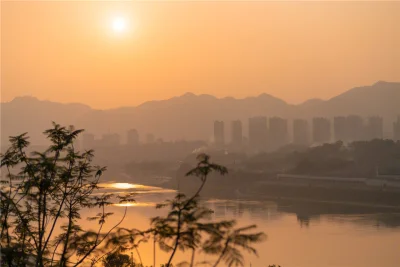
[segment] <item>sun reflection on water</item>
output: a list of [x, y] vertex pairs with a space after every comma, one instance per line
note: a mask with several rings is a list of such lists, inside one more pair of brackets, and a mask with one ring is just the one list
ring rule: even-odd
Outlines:
[[110, 189], [145, 189], [149, 190], [160, 189], [162, 188], [156, 187], [143, 185], [139, 184], [135, 184], [122, 182], [119, 182], [115, 183], [103, 183], [99, 185], [100, 187]]
[[111, 183], [107, 184], [101, 184], [100, 186], [104, 188], [108, 188], [123, 189], [128, 189], [137, 188], [135, 184], [125, 183]]
[[129, 202], [127, 203], [121, 203], [113, 204], [114, 206], [123, 207], [153, 207], [157, 205], [155, 203], [147, 202]]

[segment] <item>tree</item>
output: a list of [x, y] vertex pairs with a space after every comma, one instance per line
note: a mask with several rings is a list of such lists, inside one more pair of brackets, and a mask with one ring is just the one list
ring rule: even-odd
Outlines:
[[200, 241], [202, 232], [206, 231], [205, 223], [203, 225], [202, 220], [209, 218], [212, 211], [203, 207], [200, 207], [196, 198], [187, 199], [184, 194], [179, 194], [172, 200], [170, 200], [163, 204], [158, 205], [157, 208], [162, 208], [168, 206], [170, 207], [170, 211], [166, 217], [156, 217], [152, 219], [152, 226], [158, 237], [158, 243], [161, 249], [168, 252], [171, 251], [170, 257], [166, 266], [170, 266], [174, 256], [177, 250], [185, 251], [189, 249], [193, 251], [197, 248]]
[[[117, 197], [120, 202], [133, 201], [132, 195], [115, 196], [107, 193], [100, 195], [96, 194], [101, 176], [106, 169], [92, 164], [94, 155], [92, 150], [77, 153], [74, 147], [74, 140], [83, 131], [54, 124], [52, 128], [44, 132], [51, 144], [45, 151], [28, 154], [29, 141], [26, 133], [10, 138], [10, 147], [1, 158], [1, 168], [7, 172], [6, 179], [2, 178], [0, 190], [1, 204], [0, 228], [1, 259], [5, 266], [31, 266], [40, 267], [57, 266], [62, 267], [71, 266], [75, 267], [87, 263], [91, 266], [101, 263], [113, 266], [144, 266], [139, 251], [140, 244], [148, 241], [152, 235], [162, 250], [171, 252], [168, 262], [162, 266], [171, 267], [176, 251], [191, 251], [191, 259], [190, 266], [195, 266], [195, 252], [220, 255], [217, 265], [221, 259], [243, 265], [243, 257], [238, 248], [257, 253], [250, 245], [261, 240], [262, 233], [246, 234], [242, 232], [254, 229], [255, 225], [234, 230], [235, 221], [226, 221], [214, 222], [210, 220], [213, 211], [202, 206], [199, 200], [199, 196], [211, 172], [223, 175], [227, 173], [227, 169], [210, 161], [210, 157], [204, 154], [198, 155], [198, 165], [185, 175], [200, 177], [201, 184], [195, 194], [189, 198], [179, 192], [175, 198], [158, 205], [157, 208], [169, 207], [168, 215], [152, 218], [150, 229], [142, 231], [136, 229], [118, 228], [127, 213], [126, 207], [121, 221], [105, 232], [103, 226], [112, 213], [107, 211], [107, 206], [112, 204]], [[97, 221], [98, 227], [96, 231], [84, 229], [79, 224], [82, 210], [87, 208], [100, 210], [95, 216], [87, 218], [93, 221]], [[127, 256], [120, 253], [127, 251], [135, 251], [140, 261], [139, 265], [133, 263], [133, 255], [128, 265]]]
[[102, 261], [104, 267], [133, 267], [131, 263], [131, 260], [129, 256], [125, 254], [122, 254], [118, 252], [113, 252], [115, 253], [110, 254]]
[[228, 173], [228, 171], [226, 167], [210, 162], [210, 156], [206, 154], [202, 153], [197, 156], [198, 163], [197, 166], [186, 173], [186, 176], [195, 176], [199, 178], [201, 182], [201, 185], [193, 196], [192, 199], [198, 197], [204, 186], [210, 173], [215, 172], [221, 175], [224, 175]]
[[[112, 194], [94, 195], [99, 188], [99, 179], [106, 168], [92, 165], [94, 155], [92, 150], [81, 153], [75, 150], [74, 141], [83, 130], [76, 130], [72, 127], [66, 128], [54, 123], [52, 128], [43, 132], [51, 143], [46, 151], [27, 154], [29, 143], [27, 133], [10, 138], [10, 146], [5, 153], [1, 155], [1, 168], [7, 172], [6, 179], [2, 178], [0, 194], [1, 198], [1, 234], [0, 238], [2, 262], [7, 266], [34, 266], [38, 267], [53, 266], [79, 266], [101, 250], [101, 245], [107, 237], [122, 221], [106, 232], [102, 231], [107, 218], [113, 214], [106, 211], [106, 207], [111, 204]], [[98, 229], [94, 231], [85, 230], [79, 225], [80, 211], [85, 208], [99, 208], [98, 214], [90, 219], [98, 221]], [[122, 202], [133, 200], [131, 195], [120, 197]], [[59, 228], [59, 234], [55, 235], [55, 228]]]
[[[157, 206], [157, 208], [170, 207], [170, 211], [166, 217], [156, 217], [152, 219], [153, 230], [159, 237], [159, 244], [161, 249], [172, 252], [166, 266], [170, 266], [175, 254], [178, 249], [182, 251], [191, 250], [192, 254], [190, 266], [194, 266], [195, 254], [197, 249], [201, 248], [201, 251], [208, 254], [216, 254], [220, 253], [220, 257], [215, 264], [216, 267], [221, 259], [225, 259], [229, 264], [234, 263], [243, 266], [243, 257], [239, 249], [233, 247], [236, 245], [241, 248], [256, 254], [256, 250], [251, 245], [252, 243], [259, 242], [263, 239], [264, 233], [247, 234], [241, 233], [245, 231], [255, 229], [255, 225], [237, 229], [233, 229], [236, 223], [234, 220], [215, 222], [208, 222], [213, 211], [203, 207], [199, 204], [198, 197], [204, 186], [210, 173], [215, 172], [221, 175], [227, 174], [228, 170], [223, 166], [210, 162], [210, 156], [201, 153], [197, 158], [198, 162], [197, 166], [188, 172], [185, 176], [194, 176], [199, 177], [201, 181], [201, 185], [192, 197], [188, 198], [183, 194], [178, 193], [175, 198]], [[202, 243], [206, 236], [208, 237], [203, 245]], [[220, 244], [224, 241], [224, 247]]]
[[204, 243], [203, 248], [204, 251], [211, 254], [220, 254], [217, 260], [213, 266], [216, 267], [220, 264], [221, 260], [224, 260], [227, 266], [244, 266], [244, 258], [240, 250], [241, 249], [253, 254], [257, 255], [257, 251], [252, 245], [252, 244], [260, 242], [264, 240], [265, 234], [261, 232], [248, 234], [247, 231], [256, 229], [256, 225], [252, 225], [240, 228], [234, 229], [236, 222], [231, 223], [233, 224], [227, 226], [223, 226], [221, 230], [217, 232], [213, 235]]
[[[220, 165], [210, 162], [210, 157], [204, 153], [197, 156], [198, 162], [197, 166], [186, 174], [187, 177], [193, 175], [199, 177], [201, 181], [201, 185], [192, 197], [187, 199], [185, 195], [178, 193], [174, 199], [167, 202], [156, 206], [157, 208], [170, 207], [170, 211], [166, 217], [157, 217], [152, 219], [152, 224], [159, 237], [159, 244], [161, 248], [166, 251], [172, 251], [168, 261], [167, 266], [170, 266], [175, 254], [178, 249], [184, 251], [189, 248], [194, 252], [201, 237], [201, 230], [205, 230], [200, 221], [208, 217], [212, 212], [211, 210], [201, 207], [199, 207], [197, 199], [207, 180], [208, 175], [212, 172], [216, 172], [224, 176], [228, 172], [226, 168]], [[194, 259], [194, 254], [192, 258]]]
[[[110, 235], [106, 243], [106, 247], [108, 251], [107, 253], [97, 259], [95, 263], [104, 257], [107, 256], [107, 257], [113, 253], [123, 252], [130, 251], [134, 250], [138, 256], [141, 266], [143, 266], [143, 262], [138, 248], [140, 244], [148, 242], [150, 237], [151, 231], [141, 231], [136, 229], [118, 228], [115, 232]], [[132, 253], [132, 262], [133, 260], [133, 251]]]

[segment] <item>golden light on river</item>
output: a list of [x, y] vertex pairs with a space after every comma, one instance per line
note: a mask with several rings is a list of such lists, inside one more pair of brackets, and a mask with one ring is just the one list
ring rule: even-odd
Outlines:
[[140, 184], [128, 183], [101, 183], [103, 184], [99, 184], [99, 187], [106, 190], [127, 190], [134, 189], [129, 192], [134, 192], [139, 194], [148, 193], [175, 193], [176, 191], [172, 189], [165, 189], [161, 187], [149, 186], [144, 185]]
[[144, 186], [142, 185], [133, 184], [129, 183], [103, 183], [105, 184], [100, 184], [100, 187], [106, 188], [117, 189], [126, 189], [141, 188]]
[[127, 183], [114, 183], [113, 186], [114, 188], [121, 189], [128, 189], [135, 188], [137, 187], [133, 184]]
[[120, 203], [114, 204], [114, 206], [123, 207], [153, 207], [157, 205], [155, 203], [147, 202], [130, 202], [128, 203]]

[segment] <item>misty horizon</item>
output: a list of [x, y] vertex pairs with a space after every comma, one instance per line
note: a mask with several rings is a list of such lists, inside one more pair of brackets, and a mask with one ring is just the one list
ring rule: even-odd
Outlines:
[[[227, 99], [242, 100], [250, 98], [256, 98], [266, 96], [278, 99], [285, 102], [287, 104], [296, 106], [297, 105], [302, 105], [310, 101], [327, 101], [338, 96], [339, 95], [353, 89], [369, 85], [358, 85], [354, 87], [346, 89], [342, 92], [337, 95], [334, 95], [325, 99], [316, 97], [312, 97], [304, 100], [304, 101], [297, 103], [291, 103], [274, 95], [267, 92], [263, 92], [257, 95], [252, 95], [241, 97], [234, 97], [230, 95], [220, 97], [210, 94], [196, 94], [192, 92], [188, 91], [180, 95], [172, 96], [168, 98], [158, 99], [150, 99], [136, 105], [134, 104], [104, 108], [99, 108], [93, 107], [88, 104], [84, 102], [59, 102], [55, 100], [49, 99], [41, 99], [33, 95], [26, 94], [26, 95], [15, 96], [14, 98], [9, 101], [1, 101], [0, 103], [8, 103], [13, 101], [19, 98], [32, 98], [41, 101], [55, 102], [65, 104], [82, 104], [96, 110], [109, 110], [128, 107], [139, 107], [147, 103], [155, 102], [166, 101], [177, 98], [188, 97], [193, 96], [197, 97], [204, 96], [208, 96], [212, 97], [216, 99]], [[394, 81], [385, 81], [379, 80], [372, 84], [373, 85], [381, 83], [393, 83], [395, 84], [400, 82]]]

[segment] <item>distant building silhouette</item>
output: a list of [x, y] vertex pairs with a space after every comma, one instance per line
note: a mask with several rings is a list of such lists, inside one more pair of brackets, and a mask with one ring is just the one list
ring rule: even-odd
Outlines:
[[360, 116], [355, 115], [351, 115], [346, 118], [346, 121], [347, 137], [345, 140], [350, 142], [355, 141], [363, 140], [365, 139], [364, 122], [363, 118]]
[[267, 147], [267, 137], [268, 133], [267, 122], [267, 118], [265, 117], [259, 116], [261, 117], [255, 117], [249, 118], [249, 146], [251, 150], [256, 151], [265, 151]]
[[106, 134], [102, 135], [102, 139], [99, 142], [99, 146], [106, 147], [112, 147], [119, 146], [120, 144], [120, 135], [115, 133], [111, 134]]
[[84, 150], [86, 150], [93, 149], [95, 145], [95, 137], [94, 135], [89, 133], [84, 133], [86, 134], [83, 134], [82, 146]]
[[268, 144], [268, 148], [272, 150], [275, 150], [287, 144], [288, 140], [288, 129], [287, 120], [279, 117], [273, 117], [269, 119]]
[[139, 145], [139, 135], [137, 130], [135, 129], [130, 129], [132, 130], [128, 130], [127, 135], [127, 145], [131, 146], [135, 146]]
[[347, 127], [348, 129], [347, 118], [344, 116], [336, 116], [338, 117], [334, 117], [333, 124], [334, 136], [334, 140], [337, 141], [342, 141], [346, 142], [348, 138], [348, 134]]
[[214, 124], [214, 144], [218, 147], [223, 147], [225, 143], [224, 121], [215, 121]]
[[364, 121], [361, 116], [351, 115], [346, 117], [342, 116], [336, 117], [335, 116], [333, 124], [334, 132], [334, 137], [335, 141], [339, 141], [348, 142], [363, 140], [365, 139], [365, 132]]
[[318, 144], [330, 142], [331, 140], [331, 127], [330, 120], [326, 118], [318, 117], [314, 118], [313, 119], [313, 131], [312, 129], [313, 137], [313, 142]]
[[242, 122], [239, 120], [234, 120], [236, 121], [232, 121], [232, 145], [235, 147], [241, 147], [243, 142], [243, 135]]
[[400, 141], [400, 116], [398, 116], [397, 121], [393, 123], [393, 139], [396, 141]]
[[149, 133], [147, 134], [146, 135], [146, 142], [147, 144], [154, 143], [155, 141], [155, 136], [153, 134]]
[[297, 145], [309, 145], [309, 135], [310, 137], [309, 129], [309, 125], [307, 120], [299, 119], [295, 119], [293, 122], [293, 143]]
[[383, 118], [378, 116], [373, 116], [368, 118], [368, 122], [366, 128], [366, 138], [367, 140], [376, 139], [382, 139], [383, 137]]

